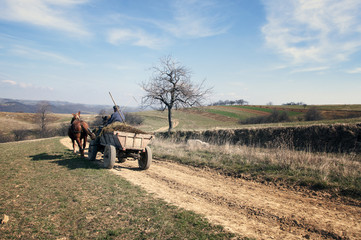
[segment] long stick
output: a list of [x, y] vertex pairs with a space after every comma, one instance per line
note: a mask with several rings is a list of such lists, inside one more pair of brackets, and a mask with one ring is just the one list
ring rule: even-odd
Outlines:
[[125, 125], [125, 120], [123, 118], [121, 113], [120, 112], [118, 107], [116, 106], [118, 106], [115, 101], [110, 91], [109, 93], [114, 104], [123, 122]]

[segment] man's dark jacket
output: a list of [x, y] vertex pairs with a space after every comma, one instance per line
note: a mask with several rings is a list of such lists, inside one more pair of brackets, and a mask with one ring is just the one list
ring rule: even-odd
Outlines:
[[[123, 121], [118, 112], [114, 112], [111, 116], [112, 117], [108, 120], [107, 125], [108, 125], [114, 122], [123, 122]], [[122, 116], [125, 121], [125, 118], [123, 114], [122, 115]]]

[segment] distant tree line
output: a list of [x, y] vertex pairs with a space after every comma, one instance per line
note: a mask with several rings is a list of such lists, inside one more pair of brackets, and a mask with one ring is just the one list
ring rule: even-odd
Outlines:
[[240, 100], [220, 100], [209, 105], [212, 106], [229, 105], [248, 105], [249, 103], [249, 102], [243, 99], [238, 99]]
[[297, 105], [306, 107], [308, 105], [306, 103], [300, 102], [288, 102], [290, 103], [285, 103], [281, 105]]

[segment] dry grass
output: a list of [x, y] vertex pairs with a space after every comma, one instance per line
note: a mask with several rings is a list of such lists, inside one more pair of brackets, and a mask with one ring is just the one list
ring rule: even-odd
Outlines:
[[361, 196], [361, 156], [356, 154], [341, 154], [319, 153], [312, 153], [308, 151], [295, 151], [293, 147], [289, 145], [289, 141], [279, 141], [274, 148], [261, 148], [238, 145], [225, 144], [223, 145], [211, 145], [205, 148], [184, 143], [177, 143], [158, 138], [152, 143], [155, 156], [174, 160], [182, 163], [200, 167], [209, 167], [228, 175], [254, 179], [261, 181], [286, 182], [294, 186], [308, 186], [314, 189], [327, 189], [348, 195]]
[[[7, 142], [12, 141], [27, 140], [39, 138], [40, 126], [38, 122], [36, 113], [20, 113], [4, 112], [0, 112], [0, 142]], [[47, 117], [47, 133], [46, 135], [50, 136], [67, 135], [67, 129], [70, 123], [72, 116], [71, 114], [58, 114], [50, 113]], [[96, 115], [81, 115], [81, 119], [91, 124], [95, 119]]]

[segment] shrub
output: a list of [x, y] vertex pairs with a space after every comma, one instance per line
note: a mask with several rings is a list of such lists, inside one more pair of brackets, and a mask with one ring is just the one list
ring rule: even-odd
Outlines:
[[14, 136], [9, 134], [5, 134], [1, 132], [0, 133], [0, 143], [2, 143], [14, 141]]
[[313, 121], [322, 120], [323, 118], [321, 113], [317, 108], [313, 107], [311, 108], [306, 112], [305, 117], [305, 121]]
[[111, 115], [106, 113], [108, 112], [104, 111], [106, 110], [101, 110], [95, 118], [94, 121], [90, 122], [89, 125], [93, 127], [101, 126], [104, 125], [104, 117], [108, 117]]
[[29, 137], [31, 137], [34, 133], [34, 131], [33, 130], [25, 129], [17, 129], [12, 131], [14, 137], [14, 141], [20, 141], [25, 140]]
[[53, 134], [55, 136], [67, 136], [68, 134], [68, 130], [70, 125], [66, 123], [61, 124], [58, 128], [56, 128]]
[[127, 124], [134, 125], [141, 125], [143, 123], [144, 119], [140, 116], [135, 114], [129, 113], [125, 113], [125, 119]]

